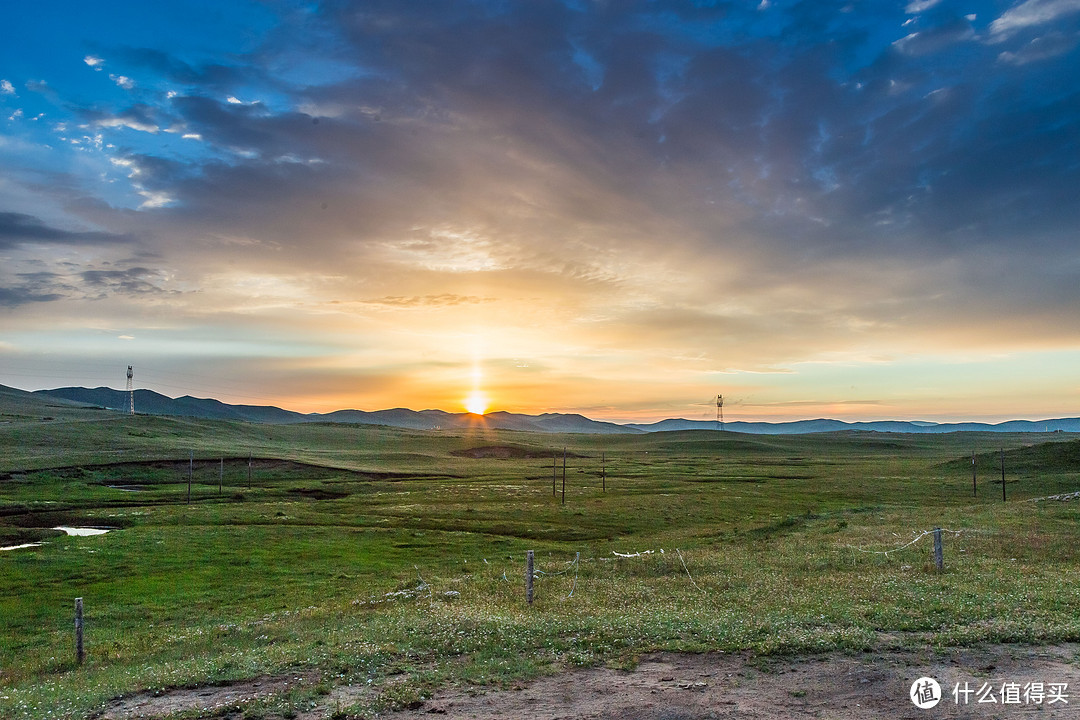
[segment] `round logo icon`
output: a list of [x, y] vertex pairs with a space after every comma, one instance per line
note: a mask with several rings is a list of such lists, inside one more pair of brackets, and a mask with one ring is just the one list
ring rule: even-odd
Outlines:
[[912, 703], [917, 707], [921, 709], [929, 709], [934, 707], [941, 701], [941, 689], [939, 684], [935, 679], [928, 677], [921, 677], [912, 684], [909, 693]]

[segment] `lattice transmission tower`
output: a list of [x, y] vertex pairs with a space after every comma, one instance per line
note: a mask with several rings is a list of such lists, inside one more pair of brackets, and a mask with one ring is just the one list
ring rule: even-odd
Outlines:
[[129, 415], [135, 415], [134, 405], [133, 382], [133, 368], [130, 364], [127, 368], [126, 379], [127, 377], [126, 388], [129, 398]]
[[716, 397], [716, 404], [717, 410], [716, 421], [718, 430], [722, 431], [724, 430], [723, 407], [723, 396], [719, 394]]

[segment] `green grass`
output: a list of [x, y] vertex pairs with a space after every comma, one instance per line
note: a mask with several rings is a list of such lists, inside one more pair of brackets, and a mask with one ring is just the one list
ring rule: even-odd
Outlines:
[[[247, 708], [253, 717], [282, 718], [309, 706], [336, 684], [371, 684], [371, 694], [341, 715], [409, 705], [447, 683], [508, 684], [561, 667], [604, 663], [625, 667], [650, 650], [748, 650], [758, 653], [797, 653], [907, 646], [1080, 640], [1080, 584], [1076, 581], [1080, 503], [1031, 499], [1080, 489], [1080, 441], [1066, 435], [893, 435], [853, 433], [781, 437], [695, 431], [631, 436], [537, 435], [508, 432], [422, 432], [336, 425], [274, 426], [118, 415], [74, 408], [13, 407], [0, 404], [0, 537], [4, 544], [45, 540], [43, 547], [0, 553], [0, 711], [4, 718], [83, 718], [117, 695], [294, 672], [322, 680]], [[84, 597], [88, 660], [82, 668], [73, 664], [73, 598]], [[551, 451], [558, 450], [560, 492], [562, 446], [569, 447], [566, 505], [552, 495]], [[902, 547], [934, 526], [945, 527], [945, 573], [933, 567], [930, 537]], [[107, 525], [117, 530], [97, 537], [66, 537], [48, 529], [58, 524]], [[523, 584], [525, 550], [537, 551], [536, 602], [526, 607]], [[488, 445], [517, 447], [514, 457], [473, 459], [457, 451]], [[1001, 447], [1005, 448], [1008, 502], [1000, 502]], [[970, 456], [977, 452], [980, 493], [972, 497]], [[197, 460], [188, 504], [188, 456]], [[248, 454], [258, 458], [248, 487]]]

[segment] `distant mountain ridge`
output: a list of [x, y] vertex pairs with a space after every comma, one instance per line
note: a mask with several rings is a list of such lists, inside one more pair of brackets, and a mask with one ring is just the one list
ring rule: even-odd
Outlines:
[[[936, 423], [924, 421], [876, 421], [848, 422], [830, 419], [819, 419], [772, 423], [766, 422], [747, 422], [737, 421], [724, 423], [724, 428], [729, 431], [750, 434], [799, 434], [859, 430], [878, 432], [911, 433], [942, 433], [967, 431], [990, 432], [1080, 432], [1080, 418], [1062, 418], [1034, 421], [1016, 420], [993, 424], [973, 422], [951, 423]], [[716, 429], [717, 423], [711, 420], [703, 421], [680, 419], [667, 419], [656, 423], [646, 424], [632, 423], [623, 426], [649, 432], [701, 429]]]
[[[452, 413], [433, 409], [418, 411], [402, 408], [375, 411], [341, 410], [328, 413], [299, 413], [274, 406], [232, 405], [213, 399], [188, 396], [172, 398], [150, 390], [134, 390], [134, 401], [136, 413], [284, 424], [323, 422], [380, 425], [419, 430], [466, 428], [481, 424], [486, 428], [538, 432], [604, 433], [639, 433], [644, 431], [613, 423], [592, 420], [578, 414], [547, 413], [535, 416], [498, 411], [479, 416], [468, 413]], [[124, 411], [129, 405], [128, 392], [104, 387], [93, 388], [66, 387], [57, 389], [34, 391], [34, 395], [66, 400]]]
[[[418, 411], [402, 408], [375, 411], [341, 410], [328, 413], [299, 413], [274, 406], [232, 405], [213, 399], [188, 396], [172, 398], [150, 390], [135, 390], [135, 406], [137, 413], [281, 424], [321, 422], [379, 425], [420, 430], [469, 428], [480, 425], [493, 429], [556, 433], [624, 434], [682, 430], [714, 430], [717, 426], [715, 421], [669, 419], [647, 424], [636, 423], [622, 424], [593, 420], [579, 414], [548, 413], [532, 415], [495, 411], [481, 417], [468, 413], [452, 413], [433, 409]], [[994, 424], [970, 422], [956, 423], [934, 423], [922, 421], [888, 421], [850, 422], [828, 419], [820, 419], [773, 423], [736, 421], [723, 424], [727, 431], [752, 434], [800, 434], [855, 430], [902, 433], [940, 433], [966, 431], [997, 432], [1080, 432], [1080, 418], [1063, 418], [1035, 421], [1017, 420]], [[66, 387], [56, 389], [35, 391], [30, 394], [125, 411], [129, 401], [127, 392], [104, 387], [92, 388]]]

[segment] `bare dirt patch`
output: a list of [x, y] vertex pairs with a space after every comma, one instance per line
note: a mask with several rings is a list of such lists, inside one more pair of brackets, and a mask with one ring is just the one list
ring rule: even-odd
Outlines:
[[[417, 708], [380, 715], [393, 720], [415, 720], [442, 717], [452, 720], [502, 720], [506, 718], [608, 720], [696, 720], [733, 718], [782, 720], [812, 718], [849, 719], [879, 717], [908, 719], [925, 718], [1013, 717], [1076, 718], [1080, 707], [1080, 643], [1040, 647], [1005, 645], [937, 651], [886, 650], [869, 653], [833, 653], [797, 658], [773, 658], [721, 653], [692, 654], [658, 653], [643, 656], [632, 671], [598, 668], [567, 671], [507, 689], [493, 690], [472, 687], [444, 689]], [[315, 676], [288, 675], [225, 686], [177, 690], [158, 695], [140, 694], [116, 700], [100, 717], [104, 720], [139, 720], [183, 713], [204, 717], [243, 717], [239, 708], [251, 700], [285, 692], [299, 684], [318, 682]], [[375, 687], [335, 687], [318, 709], [297, 715], [303, 720], [323, 720], [340, 707], [370, 696]], [[930, 710], [919, 710], [908, 697], [912, 683], [924, 676], [936, 679], [942, 690], [941, 704]], [[1026, 701], [1021, 691], [1028, 683], [1067, 684], [1067, 702]], [[1017, 683], [1021, 689], [1020, 703], [1003, 703], [1002, 690], [1005, 683]], [[973, 691], [966, 704], [957, 704], [952, 688], [965, 685]], [[978, 702], [977, 690], [989, 685], [995, 702]]]
[[139, 693], [115, 699], [104, 712], [96, 716], [102, 720], [149, 720], [182, 713], [195, 713], [202, 717], [228, 717], [230, 709], [238, 709], [253, 701], [284, 693], [296, 686], [314, 681], [310, 674], [291, 674], [277, 677], [265, 677], [223, 686], [208, 686]]
[[[445, 690], [419, 709], [389, 714], [394, 720], [440, 717], [476, 720], [517, 717], [544, 720], [571, 718], [603, 720], [682, 720], [714, 718], [772, 719], [833, 718], [840, 720], [877, 717], [904, 718], [1030, 717], [1077, 717], [1080, 704], [1080, 667], [1076, 664], [1080, 645], [1047, 647], [998, 646], [982, 649], [959, 649], [947, 652], [882, 652], [858, 654], [832, 654], [792, 659], [754, 658], [746, 655], [661, 653], [645, 656], [633, 672], [599, 668], [568, 672], [541, 679], [519, 689], [476, 695], [470, 690]], [[1019, 704], [1001, 704], [1002, 683], [1068, 683], [1077, 696], [1065, 703]], [[912, 683], [924, 675], [938, 680], [944, 696], [936, 708], [919, 710], [908, 697]], [[953, 686], [966, 683], [973, 691], [989, 683], [998, 702], [980, 704], [973, 693], [965, 706], [954, 701]]]

